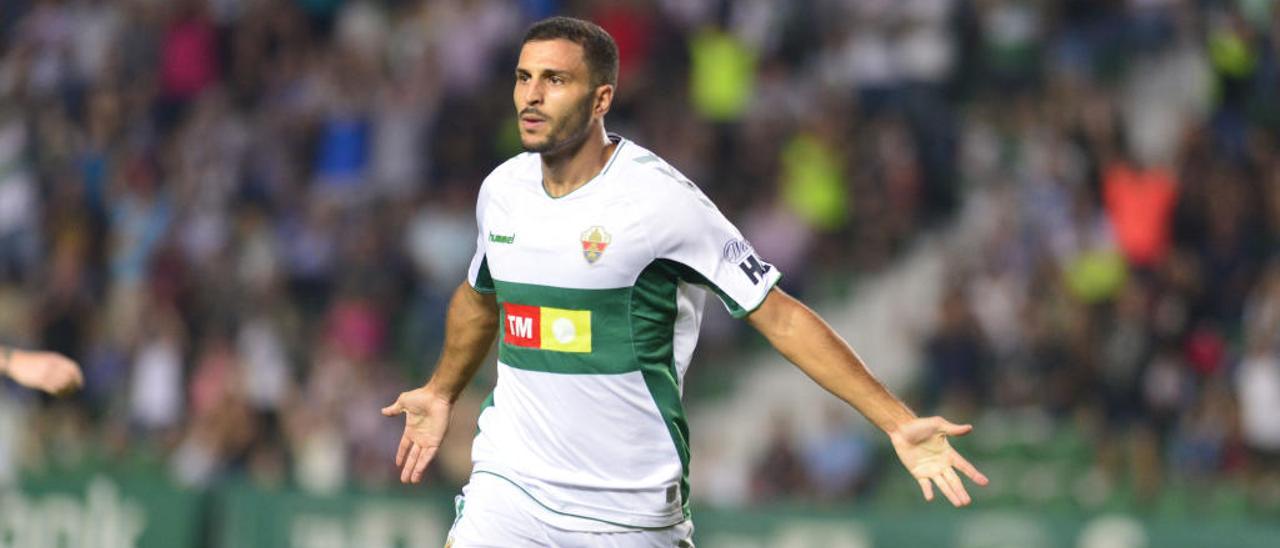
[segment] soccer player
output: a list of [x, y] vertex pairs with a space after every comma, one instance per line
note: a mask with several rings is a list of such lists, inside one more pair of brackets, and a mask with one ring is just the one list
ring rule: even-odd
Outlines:
[[872, 376], [849, 345], [810, 309], [774, 286], [781, 274], [756, 254], [736, 229], [688, 179], [642, 146], [606, 131], [603, 122], [615, 93], [618, 57], [615, 42], [600, 26], [557, 16], [534, 24], [525, 35], [514, 76], [514, 100], [524, 152], [497, 167], [481, 184], [476, 209], [479, 237], [466, 282], [457, 287], [448, 309], [445, 346], [431, 379], [422, 387], [401, 394], [382, 414], [407, 416], [396, 458], [403, 482], [418, 483], [446, 433], [451, 409], [499, 333], [497, 385], [482, 410], [472, 452], [473, 473], [456, 504], [458, 515], [448, 539], [452, 546], [692, 546], [688, 483], [689, 433], [681, 402], [682, 379], [694, 350], [705, 294], [711, 291], [732, 313], [758, 329], [779, 352], [827, 390], [853, 406], [888, 435], [902, 463], [917, 480], [926, 500], [932, 500], [935, 486], [956, 507], [971, 502], [956, 470], [982, 485], [988, 480], [949, 445], [947, 436], [967, 434], [971, 428], [936, 417], [918, 418]]
[[0, 374], [7, 375], [19, 384], [29, 388], [40, 390], [53, 395], [65, 395], [79, 389], [83, 383], [83, 375], [75, 362], [59, 353], [44, 351], [22, 351], [6, 346], [0, 346]]

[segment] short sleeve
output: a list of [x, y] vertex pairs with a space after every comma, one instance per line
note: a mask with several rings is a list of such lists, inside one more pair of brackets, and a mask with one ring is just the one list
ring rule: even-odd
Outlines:
[[745, 317], [758, 307], [781, 277], [781, 273], [758, 255], [733, 224], [692, 184], [688, 183], [665, 197], [659, 209], [659, 218], [653, 220], [654, 248], [658, 259], [674, 263], [683, 281], [706, 286], [716, 294], [735, 318]]
[[476, 249], [468, 269], [468, 283], [476, 292], [491, 294], [497, 292], [489, 271], [486, 254], [486, 233], [484, 219], [484, 214], [488, 204], [487, 185], [482, 185], [477, 199], [476, 208], [477, 236]]

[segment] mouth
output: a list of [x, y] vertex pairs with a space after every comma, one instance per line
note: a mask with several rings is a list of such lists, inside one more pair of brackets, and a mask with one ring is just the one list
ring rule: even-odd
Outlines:
[[538, 116], [525, 115], [520, 117], [520, 124], [522, 129], [529, 131], [535, 130], [546, 124], [546, 119]]

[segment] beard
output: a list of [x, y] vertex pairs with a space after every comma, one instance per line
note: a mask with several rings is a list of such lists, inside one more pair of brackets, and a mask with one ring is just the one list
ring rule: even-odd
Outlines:
[[521, 144], [523, 149], [528, 152], [554, 155], [560, 152], [574, 148], [585, 139], [590, 120], [593, 95], [589, 93], [563, 117], [556, 122], [541, 142], [528, 142], [521, 136]]

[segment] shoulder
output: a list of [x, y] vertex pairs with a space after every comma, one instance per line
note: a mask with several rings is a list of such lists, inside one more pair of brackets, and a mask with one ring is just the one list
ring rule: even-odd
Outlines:
[[532, 152], [522, 152], [506, 160], [491, 171], [489, 178], [498, 177], [528, 177], [530, 173], [540, 173], [539, 154]]
[[699, 204], [703, 207], [714, 207], [697, 186], [686, 176], [655, 153], [631, 141], [623, 141], [622, 147], [612, 169], [617, 169], [619, 177], [626, 181], [629, 192], [636, 202], [653, 206], [660, 210], [668, 211], [673, 207]]
[[481, 185], [480, 196], [484, 198], [494, 193], [511, 190], [521, 186], [529, 185], [530, 181], [539, 184], [541, 177], [541, 171], [538, 154], [529, 152], [524, 152], [508, 159], [491, 171], [485, 178]]

